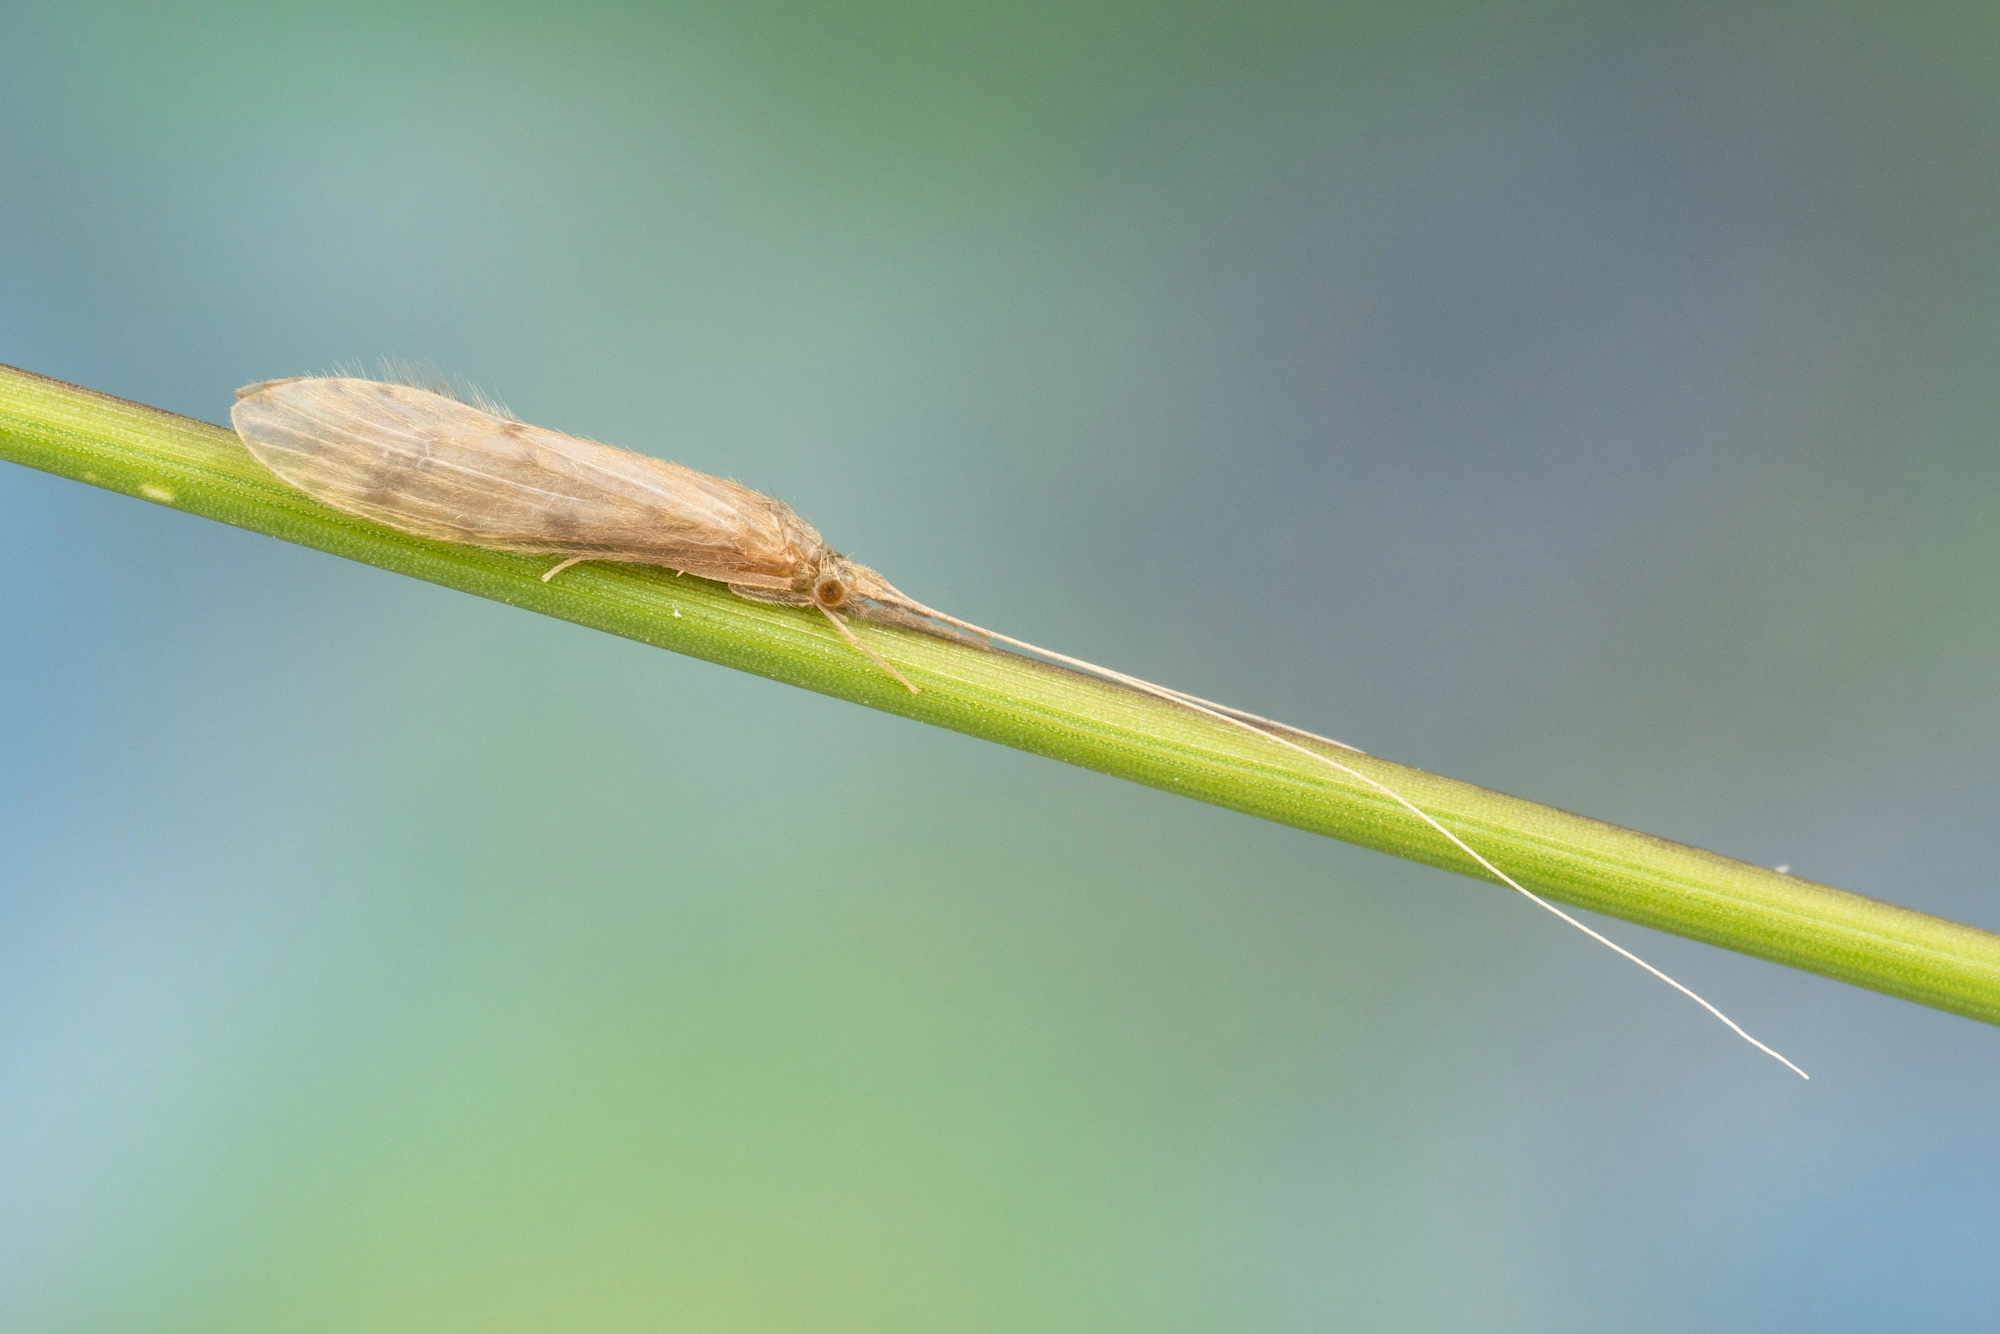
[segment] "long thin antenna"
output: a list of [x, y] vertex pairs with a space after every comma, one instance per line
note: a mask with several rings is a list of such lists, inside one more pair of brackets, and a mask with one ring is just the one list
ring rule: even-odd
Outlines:
[[[1425, 811], [1373, 777], [1267, 729], [1272, 726], [1304, 736], [1313, 736], [1281, 724], [1276, 724], [1050, 650], [968, 623], [904, 598], [912, 611], [1172, 702], [1274, 742], [1358, 780], [1386, 795], [1432, 828], [1503, 883], [1547, 911], [1638, 966], [1697, 1003], [1745, 1041], [1805, 1079], [1811, 1078], [1801, 1067], [1750, 1034], [1712, 1003], [1643, 959], [1521, 885]], [[1356, 749], [1326, 738], [1312, 737], [1347, 750]]]

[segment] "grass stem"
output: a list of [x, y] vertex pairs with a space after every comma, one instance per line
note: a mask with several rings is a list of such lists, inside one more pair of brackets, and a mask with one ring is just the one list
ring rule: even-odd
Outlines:
[[[842, 640], [836, 628], [811, 611], [749, 602], [712, 583], [643, 567], [588, 563], [544, 583], [549, 561], [420, 539], [328, 509], [282, 483], [251, 458], [231, 431], [10, 368], [0, 367], [0, 458], [364, 563], [1469, 876], [1494, 878], [1430, 826], [1370, 784], [1212, 718], [1056, 667], [888, 627], [856, 625], [868, 644], [922, 689], [914, 696]], [[1992, 1023], [2000, 1023], [2000, 936], [1358, 753], [1328, 750], [1343, 765], [1406, 797], [1538, 895]]]

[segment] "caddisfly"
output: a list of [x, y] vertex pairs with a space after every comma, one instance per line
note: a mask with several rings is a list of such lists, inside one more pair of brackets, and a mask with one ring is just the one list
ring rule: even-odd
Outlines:
[[331, 507], [419, 536], [500, 550], [561, 556], [543, 580], [582, 560], [651, 564], [725, 583], [739, 597], [818, 609], [850, 643], [915, 694], [918, 688], [853, 634], [847, 616], [1016, 648], [1152, 695], [1263, 737], [1369, 785], [1404, 807], [1503, 883], [1690, 997], [1745, 1040], [1805, 1077], [1804, 1071], [1748, 1033], [1702, 997], [1526, 888], [1413, 803], [1361, 771], [1290, 739], [1329, 740], [992, 632], [918, 603], [874, 571], [841, 555], [787, 505], [748, 487], [672, 463], [522, 423], [499, 409], [412, 385], [347, 377], [308, 377], [261, 382], [239, 390], [231, 416], [236, 430], [253, 456], [286, 482]]

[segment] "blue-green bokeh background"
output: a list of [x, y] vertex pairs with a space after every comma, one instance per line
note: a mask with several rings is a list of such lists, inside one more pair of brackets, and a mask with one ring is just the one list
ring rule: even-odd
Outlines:
[[[1440, 771], [1996, 929], [2000, 714], [2000, 10], [1966, 5], [855, 5], [6, 7], [0, 41], [0, 360], [218, 422], [237, 383], [383, 356], [429, 359], [540, 422], [734, 475], [791, 499], [834, 540], [937, 606]], [[1804, 1086], [1634, 969], [1498, 891], [10, 467], [0, 470], [0, 1318], [6, 1330], [1989, 1329], [2000, 1323], [2000, 1044], [1991, 1028], [1625, 926], [1614, 931], [1814, 1071]]]

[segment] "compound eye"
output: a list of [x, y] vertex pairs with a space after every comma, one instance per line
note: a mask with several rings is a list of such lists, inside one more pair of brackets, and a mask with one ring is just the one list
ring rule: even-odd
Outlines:
[[815, 596], [820, 603], [828, 607], [839, 607], [847, 600], [848, 590], [844, 583], [837, 578], [828, 578], [820, 581], [815, 588]]

